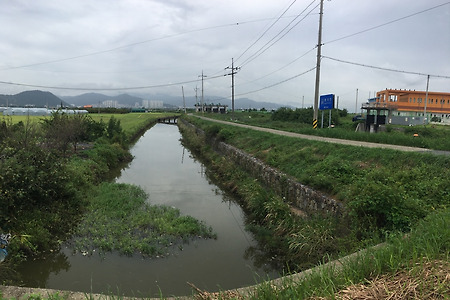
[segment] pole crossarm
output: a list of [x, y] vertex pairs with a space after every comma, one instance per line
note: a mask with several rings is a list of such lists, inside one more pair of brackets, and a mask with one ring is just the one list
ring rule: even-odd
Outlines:
[[204, 78], [208, 76], [204, 75], [203, 71], [202, 69], [202, 74], [197, 77], [201, 77], [202, 84], [202, 88], [201, 103], [201, 108], [203, 114], [204, 112]]
[[227, 70], [231, 70], [231, 73], [227, 74], [226, 75], [226, 76], [231, 75], [232, 77], [232, 119], [234, 119], [234, 110], [235, 110], [234, 106], [235, 98], [234, 100], [235, 95], [234, 88], [235, 84], [234, 83], [234, 76], [240, 68], [241, 67], [234, 67], [234, 60], [232, 57], [232, 61], [231, 68], [229, 66], [224, 69]]

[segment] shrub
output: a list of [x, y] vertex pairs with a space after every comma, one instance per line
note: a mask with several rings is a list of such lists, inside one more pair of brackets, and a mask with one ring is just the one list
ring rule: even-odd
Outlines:
[[352, 216], [355, 217], [356, 227], [386, 231], [398, 230], [405, 231], [409, 230], [412, 224], [423, 218], [426, 214], [426, 209], [421, 201], [407, 194], [402, 186], [393, 185], [381, 180], [364, 181], [359, 180], [357, 184], [352, 187], [353, 200], [348, 203]]
[[45, 251], [55, 246], [56, 236], [66, 233], [67, 226], [73, 218], [68, 215], [76, 214], [81, 206], [80, 196], [75, 186], [71, 184], [72, 178], [70, 171], [66, 168], [65, 161], [51, 152], [46, 151], [37, 145], [23, 149], [7, 151], [4, 149], [1, 154], [0, 167], [2, 171], [0, 178], [0, 206], [2, 210], [0, 221], [3, 230], [17, 234], [26, 234], [31, 235], [30, 242], [37, 247], [37, 251]]

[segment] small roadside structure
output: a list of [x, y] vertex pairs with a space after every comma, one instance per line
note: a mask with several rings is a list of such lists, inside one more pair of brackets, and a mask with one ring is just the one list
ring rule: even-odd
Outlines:
[[[223, 114], [227, 112], [228, 105], [214, 104], [203, 104], [203, 112], [215, 113], [219, 113]], [[195, 104], [195, 111], [198, 112], [202, 112], [202, 105], [200, 104]]]

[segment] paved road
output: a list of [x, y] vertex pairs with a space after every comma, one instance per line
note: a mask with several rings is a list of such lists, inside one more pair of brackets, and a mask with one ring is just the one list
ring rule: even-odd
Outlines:
[[301, 134], [290, 132], [273, 129], [254, 126], [232, 122], [225, 121], [208, 118], [200, 116], [196, 117], [207, 120], [228, 125], [232, 125], [240, 127], [249, 129], [277, 134], [285, 136], [301, 138], [310, 140], [341, 144], [348, 145], [364, 147], [375, 148], [390, 149], [402, 151], [417, 152], [424, 153], [428, 153], [438, 155], [445, 155], [450, 156], [450, 151], [441, 151], [422, 148], [396, 145], [375, 143], [359, 141], [339, 139], [335, 138], [331, 138], [309, 135]]

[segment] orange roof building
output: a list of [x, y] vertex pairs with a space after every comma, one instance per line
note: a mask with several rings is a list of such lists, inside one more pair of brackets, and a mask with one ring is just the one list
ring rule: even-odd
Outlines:
[[428, 96], [425, 91], [418, 91], [391, 89], [387, 89], [376, 93], [376, 98], [369, 99], [369, 102], [363, 105], [363, 109], [371, 110], [384, 111], [388, 111], [388, 117], [393, 116], [397, 116], [426, 117], [427, 122], [434, 120], [438, 120], [445, 123], [450, 123], [450, 93], [428, 91]]

